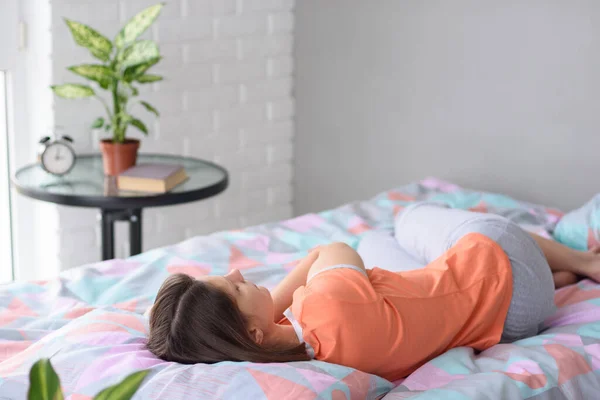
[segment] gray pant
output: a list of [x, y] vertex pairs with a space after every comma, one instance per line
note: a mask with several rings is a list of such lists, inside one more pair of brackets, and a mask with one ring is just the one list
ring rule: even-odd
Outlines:
[[554, 286], [552, 274], [545, 257], [534, 239], [514, 223], [501, 216], [447, 208], [439, 205], [426, 203], [418, 203], [406, 208], [397, 218], [395, 224], [395, 235], [397, 242], [405, 251], [422, 264], [428, 264], [449, 249], [461, 238], [470, 233], [481, 233], [498, 243], [507, 255], [512, 266], [513, 286], [513, 293], [502, 336], [502, 342], [510, 342], [537, 334], [543, 321], [555, 311], [554, 298]]

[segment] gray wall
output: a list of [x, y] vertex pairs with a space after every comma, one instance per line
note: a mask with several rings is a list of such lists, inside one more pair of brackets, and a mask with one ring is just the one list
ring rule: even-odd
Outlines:
[[441, 177], [469, 187], [501, 192], [523, 199], [570, 209], [581, 204], [600, 189], [600, 101], [600, 0], [562, 0], [528, 1], [434, 0], [303, 0], [296, 3], [296, 75], [297, 125], [295, 151], [295, 214], [332, 207], [351, 200], [367, 198], [380, 191], [428, 176]]

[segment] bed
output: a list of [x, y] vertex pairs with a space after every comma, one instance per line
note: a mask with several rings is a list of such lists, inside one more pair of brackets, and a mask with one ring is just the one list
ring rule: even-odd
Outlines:
[[138, 369], [152, 370], [134, 398], [139, 399], [377, 399], [486, 399], [490, 398], [581, 399], [600, 399], [600, 285], [587, 280], [555, 292], [558, 311], [545, 322], [547, 329], [537, 336], [509, 344], [497, 345], [479, 354], [468, 348], [454, 349], [427, 363], [404, 380], [393, 382], [353, 369], [318, 361], [275, 364], [233, 363], [185, 365], [161, 361], [144, 349], [147, 321], [143, 314], [163, 280], [170, 274], [180, 272], [195, 276], [224, 273], [233, 268], [241, 269], [246, 278], [270, 288], [276, 285], [313, 246], [340, 240], [356, 247], [367, 231], [391, 232], [394, 214], [413, 202], [431, 200], [443, 202], [453, 207], [496, 213], [510, 218], [529, 230], [550, 237], [551, 232], [560, 241], [580, 249], [596, 244], [600, 225], [600, 199], [595, 198], [578, 210], [565, 214], [543, 206], [522, 202], [503, 195], [467, 190], [448, 182], [430, 178], [383, 193], [367, 201], [348, 204], [333, 210], [302, 216], [281, 222], [190, 239], [176, 245], [147, 252], [125, 260], [114, 260], [72, 269], [51, 280], [8, 284], [0, 288], [0, 399], [26, 399], [29, 367], [39, 358], [50, 357], [59, 375], [67, 400], [85, 400]]

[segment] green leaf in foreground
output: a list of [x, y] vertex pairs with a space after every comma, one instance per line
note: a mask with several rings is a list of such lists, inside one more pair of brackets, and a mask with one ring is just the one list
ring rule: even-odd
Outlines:
[[73, 99], [89, 97], [94, 96], [95, 94], [94, 90], [90, 87], [86, 85], [76, 84], [64, 84], [60, 85], [55, 85], [51, 86], [54, 93], [60, 97], [68, 99]]
[[51, 365], [50, 360], [46, 359], [41, 359], [32, 366], [30, 373], [30, 385], [28, 393], [28, 400], [62, 400], [64, 399], [60, 385], [60, 381], [58, 376]]
[[157, 109], [150, 104], [144, 101], [140, 101], [140, 104], [148, 111], [154, 114], [158, 117], [159, 115], [159, 113]]
[[94, 400], [129, 400], [135, 393], [149, 372], [149, 370], [145, 370], [136, 372], [124, 378], [124, 380], [117, 384], [109, 387], [103, 390], [94, 397]]

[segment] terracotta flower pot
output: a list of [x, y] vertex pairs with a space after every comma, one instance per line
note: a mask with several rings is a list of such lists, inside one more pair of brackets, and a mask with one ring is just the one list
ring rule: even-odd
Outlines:
[[100, 146], [103, 157], [104, 174], [110, 176], [115, 176], [135, 165], [137, 158], [137, 154], [140, 144], [140, 140], [128, 139], [123, 143], [115, 143], [110, 139], [101, 140]]

